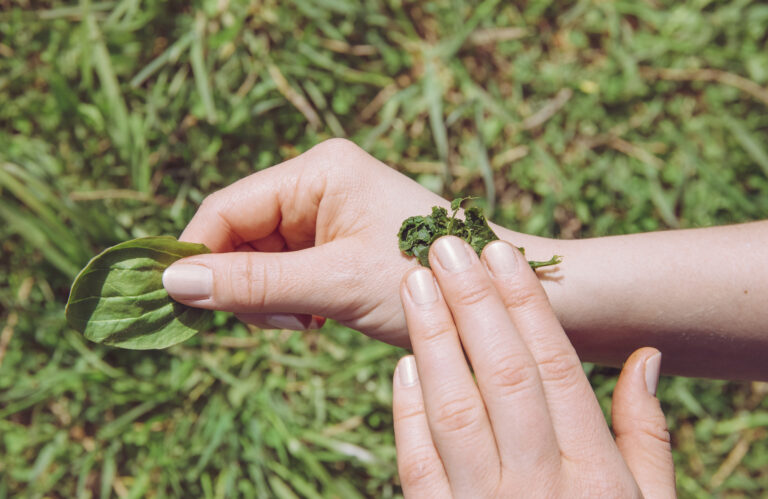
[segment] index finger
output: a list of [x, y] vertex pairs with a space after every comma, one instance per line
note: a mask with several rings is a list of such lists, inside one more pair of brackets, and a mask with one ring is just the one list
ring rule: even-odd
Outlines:
[[303, 249], [314, 245], [317, 215], [326, 184], [327, 167], [335, 156], [333, 145], [326, 142], [298, 156], [280, 164], [252, 174], [206, 197], [196, 213], [182, 234], [180, 240], [205, 244], [215, 253], [234, 251], [241, 244], [267, 238], [277, 232], [282, 236], [289, 250]]

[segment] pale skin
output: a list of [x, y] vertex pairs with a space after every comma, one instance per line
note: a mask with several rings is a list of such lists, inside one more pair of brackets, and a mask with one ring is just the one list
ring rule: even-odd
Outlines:
[[480, 259], [465, 242], [449, 235], [436, 241], [429, 252], [432, 271], [425, 268], [410, 269], [401, 282], [401, 298], [415, 356], [402, 358], [393, 377], [393, 413], [400, 479], [405, 497], [564, 497], [675, 498], [675, 483], [669, 437], [663, 413], [655, 396], [661, 354], [653, 348], [641, 348], [628, 359], [615, 389], [612, 410], [615, 441], [612, 436], [573, 347], [561, 327], [534, 272], [528, 266], [523, 256], [507, 242], [497, 241], [486, 246]]
[[[180, 239], [207, 244], [214, 254], [191, 257], [175, 263], [165, 275], [165, 286], [174, 298], [191, 306], [232, 311], [244, 320], [258, 325], [295, 323], [295, 328], [312, 327], [311, 315], [331, 318], [377, 339], [403, 347], [411, 346], [404, 314], [398, 295], [401, 276], [419, 264], [398, 251], [395, 237], [402, 221], [409, 216], [429, 213], [433, 205], [450, 206], [448, 202], [344, 140], [334, 138], [280, 165], [251, 175], [206, 198]], [[526, 248], [528, 258], [546, 261], [553, 253], [565, 256], [563, 262], [551, 270], [540, 269], [539, 276], [555, 312], [581, 359], [619, 366], [636, 348], [650, 345], [663, 352], [665, 373], [718, 378], [768, 380], [768, 306], [768, 266], [764, 249], [768, 244], [768, 221], [739, 225], [568, 241], [534, 237], [491, 225], [502, 239]]]

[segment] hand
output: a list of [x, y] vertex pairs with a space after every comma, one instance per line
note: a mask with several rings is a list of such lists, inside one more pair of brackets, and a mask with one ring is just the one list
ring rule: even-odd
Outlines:
[[186, 258], [169, 267], [164, 276], [164, 285], [174, 299], [191, 306], [235, 312], [242, 320], [262, 326], [301, 329], [313, 327], [312, 315], [331, 318], [380, 340], [403, 346], [408, 346], [408, 337], [397, 291], [401, 275], [418, 263], [400, 252], [397, 245], [397, 233], [403, 220], [412, 215], [429, 213], [433, 205], [449, 206], [448, 202], [375, 159], [349, 141], [334, 138], [293, 159], [245, 178], [207, 197], [181, 236], [181, 240], [206, 244], [214, 254]]
[[[669, 435], [655, 392], [662, 354], [651, 348], [638, 349], [627, 361], [614, 392], [613, 411], [614, 440], [576, 354], [554, 314], [537, 278], [517, 249], [503, 241], [490, 243], [484, 250], [481, 261], [464, 241], [447, 235], [434, 243], [429, 255], [432, 272], [424, 267], [410, 270], [401, 283], [401, 298], [415, 355], [402, 358], [395, 373], [393, 406], [399, 473], [405, 496], [418, 497], [675, 497], [674, 477]], [[464, 352], [473, 368], [477, 383], [473, 379]]]

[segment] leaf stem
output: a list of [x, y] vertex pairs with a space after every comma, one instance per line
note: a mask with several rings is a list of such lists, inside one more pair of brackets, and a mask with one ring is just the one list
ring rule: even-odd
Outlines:
[[546, 261], [527, 261], [532, 269], [536, 269], [540, 267], [549, 266], [558, 264], [562, 262], [562, 256], [554, 255], [550, 260]]

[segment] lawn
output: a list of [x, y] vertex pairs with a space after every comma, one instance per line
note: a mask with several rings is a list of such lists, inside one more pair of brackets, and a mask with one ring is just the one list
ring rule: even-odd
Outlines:
[[[72, 278], [91, 256], [107, 246], [141, 235], [179, 234], [205, 196], [243, 176], [297, 155], [327, 137], [346, 136], [381, 160], [444, 196], [477, 194], [495, 222], [532, 234], [573, 238], [733, 223], [768, 218], [768, 5], [756, 0], [481, 1], [325, 0], [79, 1], [0, 0], [0, 409], [0, 497], [399, 497], [391, 413], [391, 374], [402, 351], [331, 323], [312, 333], [250, 330], [227, 314], [217, 314], [214, 328], [166, 351], [135, 352], [95, 345], [67, 327], [63, 312]], [[680, 497], [755, 497], [768, 492], [768, 384], [663, 377], [658, 388], [672, 436]], [[586, 364], [585, 368], [604, 408], [608, 410], [617, 370]]]

